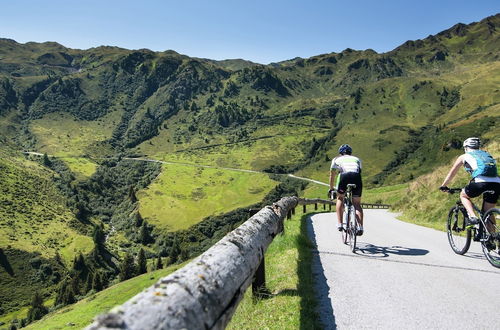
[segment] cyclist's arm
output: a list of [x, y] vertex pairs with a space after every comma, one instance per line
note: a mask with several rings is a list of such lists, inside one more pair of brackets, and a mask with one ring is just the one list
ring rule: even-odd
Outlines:
[[331, 190], [333, 190], [335, 186], [336, 171], [332, 169], [330, 172], [329, 185]]
[[453, 165], [445, 179], [442, 184], [442, 186], [447, 186], [448, 184], [454, 177], [457, 173], [459, 169], [463, 164], [463, 161], [464, 155], [460, 155], [462, 156], [459, 156]]

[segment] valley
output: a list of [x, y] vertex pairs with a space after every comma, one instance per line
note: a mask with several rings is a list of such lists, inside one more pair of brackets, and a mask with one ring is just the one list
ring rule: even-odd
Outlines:
[[[352, 49], [265, 65], [239, 60], [215, 61], [190, 57], [171, 51], [130, 50], [105, 46], [84, 50], [70, 49], [54, 42], [22, 44], [10, 39], [0, 39], [0, 263], [0, 328], [25, 318], [34, 291], [39, 291], [47, 305], [56, 310], [70, 303], [68, 287], [72, 286], [74, 301], [89, 298], [107, 286], [118, 285], [127, 255], [137, 259], [141, 250], [150, 270], [155, 270], [157, 257], [171, 267], [193, 258], [248, 218], [250, 209], [270, 204], [283, 196], [296, 194], [308, 198], [325, 198], [327, 187], [295, 178], [286, 174], [328, 183], [329, 166], [340, 144], [348, 143], [363, 161], [364, 201], [390, 204], [406, 220], [442, 230], [440, 215], [453, 201], [444, 201], [437, 189], [453, 159], [462, 152], [462, 141], [469, 136], [479, 136], [496, 159], [500, 158], [498, 121], [500, 116], [500, 14], [469, 25], [460, 24], [421, 40], [410, 40], [388, 53]], [[97, 277], [103, 280], [96, 288], [91, 282]], [[465, 174], [457, 183], [466, 181]]]

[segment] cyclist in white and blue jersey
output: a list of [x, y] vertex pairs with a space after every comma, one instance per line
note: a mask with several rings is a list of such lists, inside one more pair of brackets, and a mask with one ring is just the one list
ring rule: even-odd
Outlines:
[[361, 161], [358, 157], [352, 156], [352, 148], [347, 144], [343, 144], [339, 149], [339, 155], [332, 160], [330, 171], [330, 178], [329, 182], [330, 188], [329, 195], [335, 188], [337, 192], [336, 212], [337, 214], [337, 228], [339, 231], [343, 231], [342, 222], [342, 217], [344, 205], [343, 202], [347, 185], [348, 184], [355, 184], [356, 186], [353, 190], [353, 203], [360, 226], [357, 231], [357, 235], [361, 236], [363, 233], [363, 211], [361, 207], [362, 186], [361, 169]]
[[463, 144], [465, 153], [459, 156], [456, 160], [442, 184], [439, 190], [446, 191], [450, 190], [447, 186], [455, 176], [461, 166], [462, 166], [471, 174], [472, 178], [460, 194], [461, 201], [468, 213], [468, 221], [469, 225], [477, 224], [479, 221], [474, 212], [473, 204], [469, 198], [474, 198], [483, 194], [484, 207], [483, 212], [495, 207], [500, 193], [500, 178], [499, 178], [495, 159], [487, 152], [480, 149], [481, 141], [476, 137], [472, 137], [465, 140]]

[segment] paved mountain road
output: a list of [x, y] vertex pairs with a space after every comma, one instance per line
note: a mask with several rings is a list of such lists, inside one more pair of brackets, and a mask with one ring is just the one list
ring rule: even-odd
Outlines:
[[385, 210], [365, 210], [365, 234], [358, 238], [358, 251], [354, 255], [347, 245], [342, 244], [340, 234], [335, 227], [335, 213], [323, 213], [314, 215], [308, 220], [309, 232], [318, 247], [315, 253], [313, 271], [319, 297], [320, 316], [327, 329], [500, 329], [500, 270], [491, 266], [484, 257], [478, 242], [473, 242], [469, 251], [465, 256], [456, 255], [449, 246], [446, 233], [396, 220], [396, 215]]

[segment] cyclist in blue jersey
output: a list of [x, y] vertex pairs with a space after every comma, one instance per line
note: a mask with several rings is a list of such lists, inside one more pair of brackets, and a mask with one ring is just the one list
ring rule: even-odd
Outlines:
[[344, 206], [343, 201], [346, 189], [348, 184], [355, 184], [356, 188], [353, 191], [353, 203], [360, 226], [357, 231], [357, 235], [360, 236], [363, 234], [363, 211], [361, 207], [362, 186], [361, 169], [362, 168], [360, 159], [352, 155], [352, 149], [348, 144], [344, 144], [338, 149], [339, 155], [333, 159], [331, 164], [329, 185], [330, 187], [329, 194], [333, 192], [336, 188], [337, 194], [336, 208], [337, 218], [337, 228], [339, 231], [343, 231], [342, 222], [342, 217]]
[[464, 166], [465, 170], [471, 174], [472, 178], [471, 180], [462, 191], [460, 195], [460, 199], [468, 214], [468, 225], [478, 224], [479, 221], [474, 212], [473, 205], [470, 198], [479, 197], [482, 193], [484, 202], [483, 211], [485, 212], [490, 209], [495, 207], [500, 193], [500, 180], [496, 165], [496, 160], [487, 152], [480, 149], [481, 142], [479, 138], [472, 137], [465, 140], [463, 144], [465, 154], [458, 157], [439, 189], [445, 192], [450, 189], [447, 186], [455, 176], [461, 166]]

